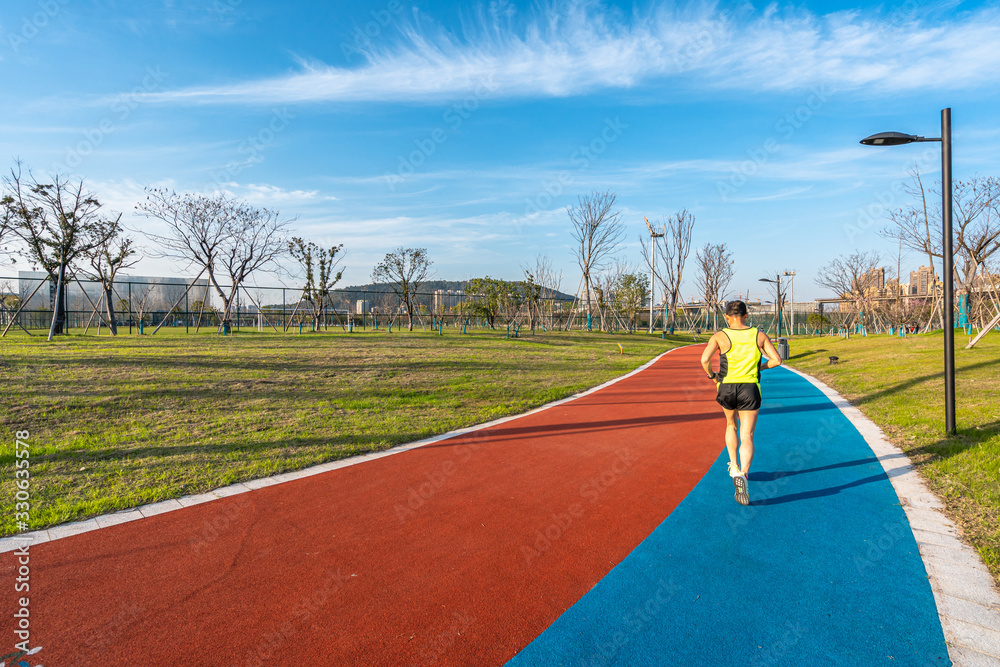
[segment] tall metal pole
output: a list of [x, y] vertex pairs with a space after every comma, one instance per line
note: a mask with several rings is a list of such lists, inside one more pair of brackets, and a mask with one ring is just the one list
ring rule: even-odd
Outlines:
[[776, 307], [777, 313], [777, 326], [776, 337], [780, 338], [781, 336], [781, 276], [779, 273], [776, 277], [777, 289]]
[[653, 334], [654, 322], [653, 316], [655, 293], [655, 259], [654, 244], [655, 240], [651, 231], [650, 256], [650, 265], [651, 269], [650, 276], [650, 293], [649, 316], [649, 329], [648, 333]]
[[791, 329], [791, 334], [789, 335], [795, 336], [795, 329], [794, 290], [794, 271], [791, 277], [790, 294], [791, 316], [791, 321], [790, 325]]
[[945, 401], [946, 433], [952, 435], [956, 433], [955, 404], [954, 330], [953, 276], [954, 272], [952, 226], [952, 159], [951, 108], [941, 110], [942, 172], [943, 277], [944, 285], [944, 331]]
[[790, 335], [795, 335], [795, 314], [794, 303], [795, 305], [794, 296], [794, 280], [796, 273], [793, 269], [792, 271], [783, 271], [783, 275], [790, 277], [790, 302], [791, 306], [790, 319]]

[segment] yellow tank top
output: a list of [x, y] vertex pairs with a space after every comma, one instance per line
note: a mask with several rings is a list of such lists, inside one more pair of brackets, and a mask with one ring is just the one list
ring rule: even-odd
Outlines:
[[720, 372], [723, 384], [752, 383], [760, 385], [759, 365], [762, 355], [757, 343], [757, 336], [759, 331], [755, 326], [747, 329], [738, 330], [727, 328], [722, 330], [732, 343], [729, 351], [721, 354], [720, 363]]

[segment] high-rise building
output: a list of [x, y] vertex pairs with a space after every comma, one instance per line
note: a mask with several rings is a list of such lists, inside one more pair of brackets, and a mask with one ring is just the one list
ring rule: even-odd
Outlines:
[[463, 302], [465, 293], [461, 290], [436, 290], [433, 294], [433, 304], [435, 312], [439, 312], [453, 308]]
[[938, 282], [937, 276], [935, 275], [933, 267], [919, 266], [918, 270], [910, 273], [910, 295], [925, 296], [931, 294], [933, 286]]
[[882, 296], [885, 286], [885, 272], [884, 268], [878, 267], [870, 270], [862, 275], [862, 291], [877, 296]]

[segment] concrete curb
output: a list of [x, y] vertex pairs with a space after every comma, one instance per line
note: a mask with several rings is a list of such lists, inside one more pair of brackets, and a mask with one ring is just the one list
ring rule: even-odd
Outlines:
[[828, 385], [798, 370], [786, 367], [812, 384], [828, 397], [861, 434], [877, 457], [890, 480], [905, 512], [925, 566], [952, 661], [956, 667], [1000, 666], [1000, 595], [989, 572], [974, 549], [962, 541], [959, 530], [942, 512], [944, 505], [929, 489], [906, 455], [889, 441], [879, 427]]
[[265, 487], [276, 485], [389, 456], [458, 436], [499, 425], [573, 401], [612, 385], [647, 369], [672, 351], [699, 344], [694, 344], [671, 348], [632, 371], [582, 392], [541, 406], [527, 412], [502, 418], [417, 441], [396, 446], [386, 450], [359, 455], [265, 478], [261, 478], [216, 489], [202, 494], [186, 496], [103, 515], [76, 522], [58, 525], [47, 529], [0, 538], [0, 553], [9, 552], [27, 546], [31, 546], [119, 524], [137, 520]]

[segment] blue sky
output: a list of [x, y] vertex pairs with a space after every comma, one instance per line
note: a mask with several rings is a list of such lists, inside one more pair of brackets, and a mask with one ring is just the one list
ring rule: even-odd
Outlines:
[[[812, 283], [817, 268], [840, 254], [874, 247], [894, 256], [896, 245], [879, 238], [883, 208], [905, 204], [898, 188], [916, 162], [933, 179], [940, 170], [938, 143], [883, 149], [862, 147], [857, 140], [884, 129], [938, 137], [941, 107], [953, 107], [956, 178], [1000, 174], [1000, 135], [995, 112], [1000, 101], [1000, 8], [994, 3], [906, 1], [895, 4], [813, 3], [525, 3], [502, 0], [473, 5], [403, 0], [283, 4], [244, 0], [161, 1], [7, 0], [0, 8], [0, 156], [23, 159], [34, 171], [79, 176], [136, 227], [150, 225], [130, 212], [147, 184], [196, 193], [220, 190], [295, 217], [295, 232], [319, 242], [345, 244], [345, 284], [368, 282], [372, 266], [395, 245], [428, 247], [437, 278], [520, 277], [520, 266], [545, 253], [564, 271], [563, 290], [573, 291], [579, 280], [565, 207], [593, 189], [615, 191], [630, 233], [621, 258], [640, 265], [638, 238], [645, 224], [685, 207], [696, 215], [695, 244], [726, 242], [733, 249], [738, 271], [732, 290], [764, 297], [758, 278], [785, 269], [797, 269], [796, 301], [827, 295]], [[150, 257], [135, 273], [189, 275], [189, 270]], [[695, 293], [691, 262], [683, 295]], [[916, 268], [922, 258], [910, 255], [903, 267]], [[277, 277], [259, 276], [260, 284], [279, 284]]]

